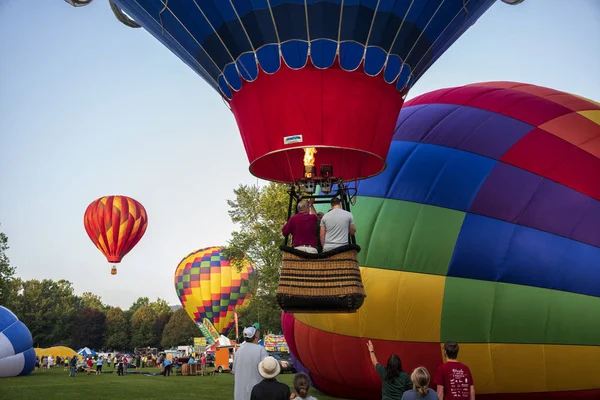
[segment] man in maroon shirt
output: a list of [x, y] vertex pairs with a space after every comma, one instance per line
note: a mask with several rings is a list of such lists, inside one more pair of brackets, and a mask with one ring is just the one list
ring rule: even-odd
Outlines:
[[437, 386], [437, 392], [439, 400], [475, 400], [475, 392], [473, 379], [469, 368], [465, 365], [457, 361], [459, 347], [457, 342], [449, 341], [444, 344], [444, 351], [447, 361], [438, 367], [434, 377], [434, 382]]
[[283, 228], [281, 233], [285, 236], [290, 234], [293, 236], [292, 243], [292, 247], [308, 253], [318, 253], [317, 246], [317, 237], [316, 233], [317, 219], [316, 213], [314, 207], [305, 200], [303, 200], [298, 203], [298, 213], [290, 218]]

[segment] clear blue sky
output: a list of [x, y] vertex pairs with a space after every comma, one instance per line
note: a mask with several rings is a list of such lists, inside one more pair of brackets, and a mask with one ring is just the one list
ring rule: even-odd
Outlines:
[[[75, 9], [61, 0], [0, 0], [0, 230], [9, 235], [9, 257], [23, 279], [67, 279], [74, 283], [76, 292], [93, 291], [110, 304], [127, 308], [138, 296], [163, 297], [171, 304], [179, 304], [172, 284], [174, 271], [181, 258], [199, 247], [226, 243], [234, 227], [228, 216], [226, 201], [240, 183], [257, 183], [248, 172], [248, 163], [233, 117], [217, 94], [175, 56], [144, 30], [131, 30], [115, 20], [106, 1], [96, 0], [91, 6]], [[513, 7], [497, 2], [415, 85], [409, 98], [439, 88], [492, 80], [511, 80], [552, 87], [600, 101], [600, 0], [530, 0]], [[135, 249], [123, 260], [117, 276], [110, 276], [108, 263], [87, 237], [82, 221], [85, 208], [95, 198], [108, 194], [126, 194], [142, 202], [149, 213], [149, 230]]]

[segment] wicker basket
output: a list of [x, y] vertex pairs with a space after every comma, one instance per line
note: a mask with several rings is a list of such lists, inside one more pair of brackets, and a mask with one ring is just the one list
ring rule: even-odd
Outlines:
[[357, 311], [362, 305], [366, 296], [362, 282], [357, 257], [360, 246], [351, 245], [324, 253], [316, 254], [308, 254], [292, 248], [282, 246], [283, 256], [283, 264], [276, 296], [279, 305], [285, 312], [310, 313], [352, 313]]

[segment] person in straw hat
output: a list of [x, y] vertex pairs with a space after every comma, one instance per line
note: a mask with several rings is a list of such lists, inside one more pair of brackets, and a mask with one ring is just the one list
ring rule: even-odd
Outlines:
[[291, 396], [290, 388], [287, 385], [276, 380], [277, 375], [279, 375], [281, 368], [279, 363], [273, 356], [268, 356], [259, 363], [258, 369], [260, 374], [264, 379], [259, 383], [253, 387], [251, 394], [251, 400], [290, 400]]

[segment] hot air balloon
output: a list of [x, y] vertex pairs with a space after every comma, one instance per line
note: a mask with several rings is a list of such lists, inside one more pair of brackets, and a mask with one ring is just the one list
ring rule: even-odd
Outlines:
[[36, 356], [30, 331], [10, 310], [0, 305], [0, 377], [10, 377], [27, 375], [34, 370]]
[[176, 268], [174, 276], [175, 289], [183, 307], [196, 324], [201, 324], [205, 318], [211, 322], [219, 334], [227, 334], [234, 322], [234, 313], [237, 307], [248, 306], [250, 299], [250, 281], [254, 273], [254, 266], [248, 261], [243, 259], [240, 272], [236, 265], [232, 266], [222, 247], [210, 247], [194, 251], [183, 259]]
[[[360, 183], [360, 193], [353, 211], [358, 228], [357, 239], [365, 244], [359, 258], [367, 298], [358, 313], [346, 315], [284, 314], [283, 328], [290, 350], [309, 369], [316, 386], [330, 395], [353, 399], [375, 399], [382, 386], [370, 363], [365, 341], [373, 340], [379, 360], [398, 353], [407, 372], [423, 364], [432, 374], [443, 361], [442, 344], [449, 339], [460, 343], [459, 359], [471, 368], [478, 399], [600, 399], [600, 318], [600, 268], [600, 104], [565, 92], [522, 83], [492, 82], [438, 90], [407, 101], [400, 114], [384, 173]], [[576, 379], [564, 379], [576, 373]]]
[[[84, 215], [84, 225], [87, 233], [91, 240], [107, 259], [108, 263], [120, 263], [123, 257], [131, 251], [141, 239], [146, 231], [148, 222], [146, 210], [137, 200], [124, 196], [105, 196], [94, 201], [88, 206]], [[110, 274], [115, 275], [117, 271], [116, 266], [112, 265]]]
[[[396, 118], [408, 91], [426, 71], [458, 38], [486, 12], [495, 0], [430, 0], [426, 1], [374, 0], [254, 0], [208, 1], [183, 0], [171, 2], [152, 0], [112, 0], [111, 4], [153, 35], [217, 91], [229, 105], [237, 121], [250, 164], [250, 173], [263, 179], [288, 183], [324, 175], [350, 181], [376, 175], [383, 170]], [[311, 151], [306, 161], [306, 149]]]

